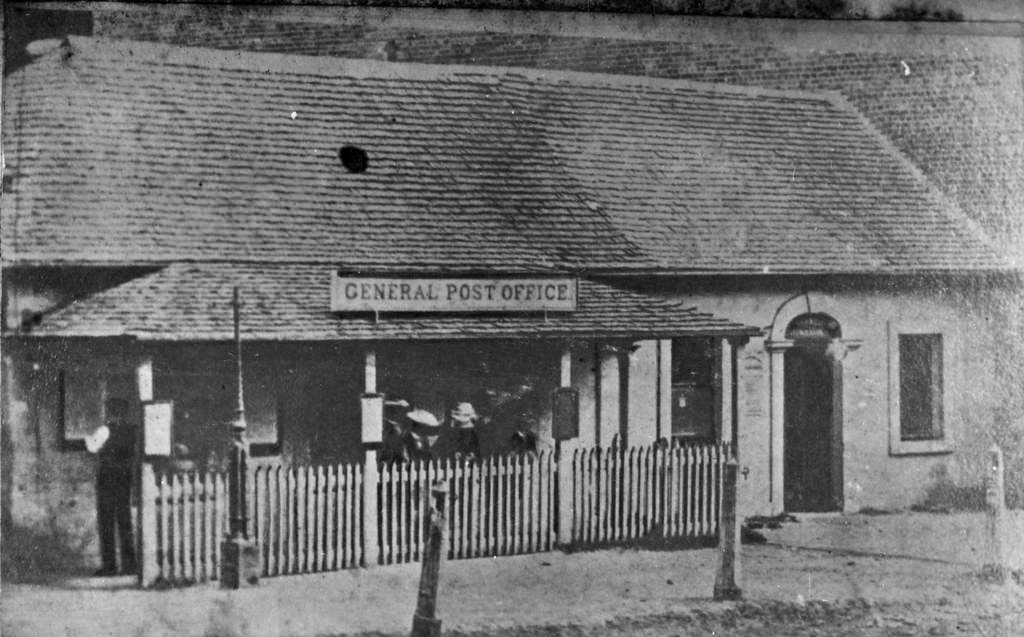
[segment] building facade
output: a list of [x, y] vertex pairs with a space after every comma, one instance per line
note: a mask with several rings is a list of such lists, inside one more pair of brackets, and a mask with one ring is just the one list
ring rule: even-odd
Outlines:
[[[744, 514], [906, 507], [920, 501], [938, 484], [977, 485], [994, 415], [1006, 390], [994, 361], [1009, 336], [998, 304], [1017, 272], [983, 233], [849, 102], [838, 94], [584, 73], [258, 54], [74, 37], [34, 45], [35, 60], [6, 77], [4, 248], [4, 518], [21, 534], [54, 538], [73, 555], [88, 555], [93, 544], [92, 463], [81, 440], [105, 419], [102, 406], [110, 396], [130, 398], [140, 416], [146, 402], [170, 403], [177, 458], [205, 468], [223, 465], [235, 393], [231, 292], [240, 289], [246, 412], [255, 455], [300, 464], [357, 460], [362, 451], [360, 394], [376, 391], [432, 414], [450, 430], [449, 415], [467, 402], [476, 410], [480, 455], [512, 452], [523, 436], [553, 446], [552, 394], [572, 388], [580, 406], [576, 446], [646, 445], [656, 441], [725, 440], [738, 444]], [[436, 454], [459, 451], [442, 434]]]

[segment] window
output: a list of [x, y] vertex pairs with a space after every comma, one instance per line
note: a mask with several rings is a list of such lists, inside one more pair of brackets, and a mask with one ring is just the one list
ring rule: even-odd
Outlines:
[[[234, 420], [237, 403], [236, 377], [227, 373], [175, 370], [165, 376], [156, 386], [158, 398], [174, 401], [174, 427], [172, 441], [186, 445], [193, 460], [202, 461], [212, 452], [219, 455], [223, 451], [225, 442], [231, 438], [229, 423]], [[280, 454], [281, 439], [278, 418], [278, 395], [273, 376], [264, 369], [246, 370], [244, 391], [246, 435], [253, 456]]]
[[135, 389], [132, 375], [113, 373], [103, 367], [102, 361], [89, 366], [69, 365], [57, 371], [57, 391], [59, 396], [62, 433], [62, 449], [67, 450], [85, 450], [84, 439], [108, 420], [105, 410], [106, 401], [111, 398], [121, 398], [134, 405]]
[[672, 397], [672, 437], [679, 440], [715, 438], [718, 429], [717, 419], [719, 411], [716, 407], [716, 398], [719, 394], [716, 364], [719, 358], [719, 348], [714, 338], [679, 338], [672, 341], [671, 363]]
[[939, 453], [952, 451], [947, 436], [945, 381], [947, 375], [943, 353], [944, 345], [943, 335], [936, 332], [920, 332], [891, 330], [890, 337], [890, 452], [894, 455], [922, 453]]
[[901, 440], [928, 440], [941, 439], [943, 426], [942, 399], [942, 342], [940, 334], [899, 334], [900, 430]]

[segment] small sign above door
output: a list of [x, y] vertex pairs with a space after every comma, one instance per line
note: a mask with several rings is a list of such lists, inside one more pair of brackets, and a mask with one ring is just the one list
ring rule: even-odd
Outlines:
[[571, 311], [576, 310], [577, 294], [577, 280], [568, 277], [520, 278], [421, 278], [346, 276], [335, 273], [332, 280], [331, 293], [331, 312], [516, 312]]

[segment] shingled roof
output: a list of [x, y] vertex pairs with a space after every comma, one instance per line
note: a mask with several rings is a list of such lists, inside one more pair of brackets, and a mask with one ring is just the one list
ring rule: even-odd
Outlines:
[[133, 337], [141, 340], [188, 341], [229, 340], [233, 335], [231, 298], [233, 287], [239, 286], [243, 297], [242, 336], [248, 340], [284, 341], [421, 339], [574, 338], [664, 338], [683, 335], [758, 335], [762, 330], [704, 313], [675, 301], [585, 279], [579, 282], [577, 310], [567, 313], [500, 315], [398, 315], [336, 314], [328, 311], [332, 270], [319, 265], [297, 264], [176, 264], [73, 303], [45, 317], [31, 334], [37, 337]]
[[[329, 263], [358, 269], [515, 272], [560, 269], [610, 273], [875, 273], [1003, 269], [1006, 265], [976, 229], [843, 99], [833, 94], [774, 91], [649, 78], [475, 67], [448, 67], [208, 50], [74, 37], [8, 78], [4, 130], [11, 185], [1, 227], [5, 263], [168, 263], [178, 261]], [[348, 173], [338, 163], [338, 148], [347, 143], [366, 150], [370, 167], [363, 173]]]

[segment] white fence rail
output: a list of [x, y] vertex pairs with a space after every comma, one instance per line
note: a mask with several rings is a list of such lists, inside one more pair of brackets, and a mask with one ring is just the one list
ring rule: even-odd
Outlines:
[[251, 474], [250, 528], [260, 550], [263, 576], [329, 571], [359, 566], [362, 557], [361, 519], [362, 515], [361, 492], [362, 467], [358, 465], [346, 464], [298, 467], [274, 464], [258, 466]]
[[227, 480], [225, 472], [188, 472], [148, 475], [156, 484], [145, 485], [143, 505], [153, 505], [152, 515], [145, 516], [152, 528], [142, 528], [143, 544], [143, 563], [148, 563], [155, 567], [158, 579], [170, 582], [201, 581], [216, 578], [220, 562], [220, 543], [228, 527]]
[[571, 540], [574, 544], [596, 545], [649, 538], [692, 538], [713, 537], [718, 529], [722, 467], [728, 458], [727, 445], [703, 444], [668, 447], [653, 446], [624, 449], [585, 449], [574, 452], [571, 465], [572, 479], [572, 525]]
[[553, 506], [554, 494], [554, 465], [552, 453], [545, 451], [538, 454], [501, 456], [470, 460], [441, 459], [389, 465], [381, 467], [380, 526], [381, 559], [384, 564], [415, 561], [421, 557], [425, 541], [423, 524], [431, 485], [439, 480], [447, 484], [450, 498], [449, 512], [448, 555], [450, 559], [518, 554], [551, 550], [554, 540]]
[[[580, 547], [663, 538], [712, 538], [718, 533], [722, 472], [731, 450], [724, 443], [666, 447], [654, 446], [620, 449], [580, 449], [559, 461], [551, 451], [471, 460], [438, 459], [378, 466], [378, 510], [363, 511], [363, 465], [351, 464], [299, 467], [264, 463], [250, 469], [248, 482], [249, 530], [260, 549], [263, 576], [319, 572], [360, 566], [366, 556], [365, 515], [376, 515], [376, 543], [380, 564], [419, 561], [425, 548], [424, 525], [431, 485], [440, 480], [447, 485], [449, 496], [448, 559], [511, 555], [552, 550], [558, 541]], [[143, 583], [203, 581], [219, 577], [220, 543], [228, 528], [227, 474], [220, 472], [187, 472], [156, 474], [147, 466], [143, 469], [142, 536]]]

